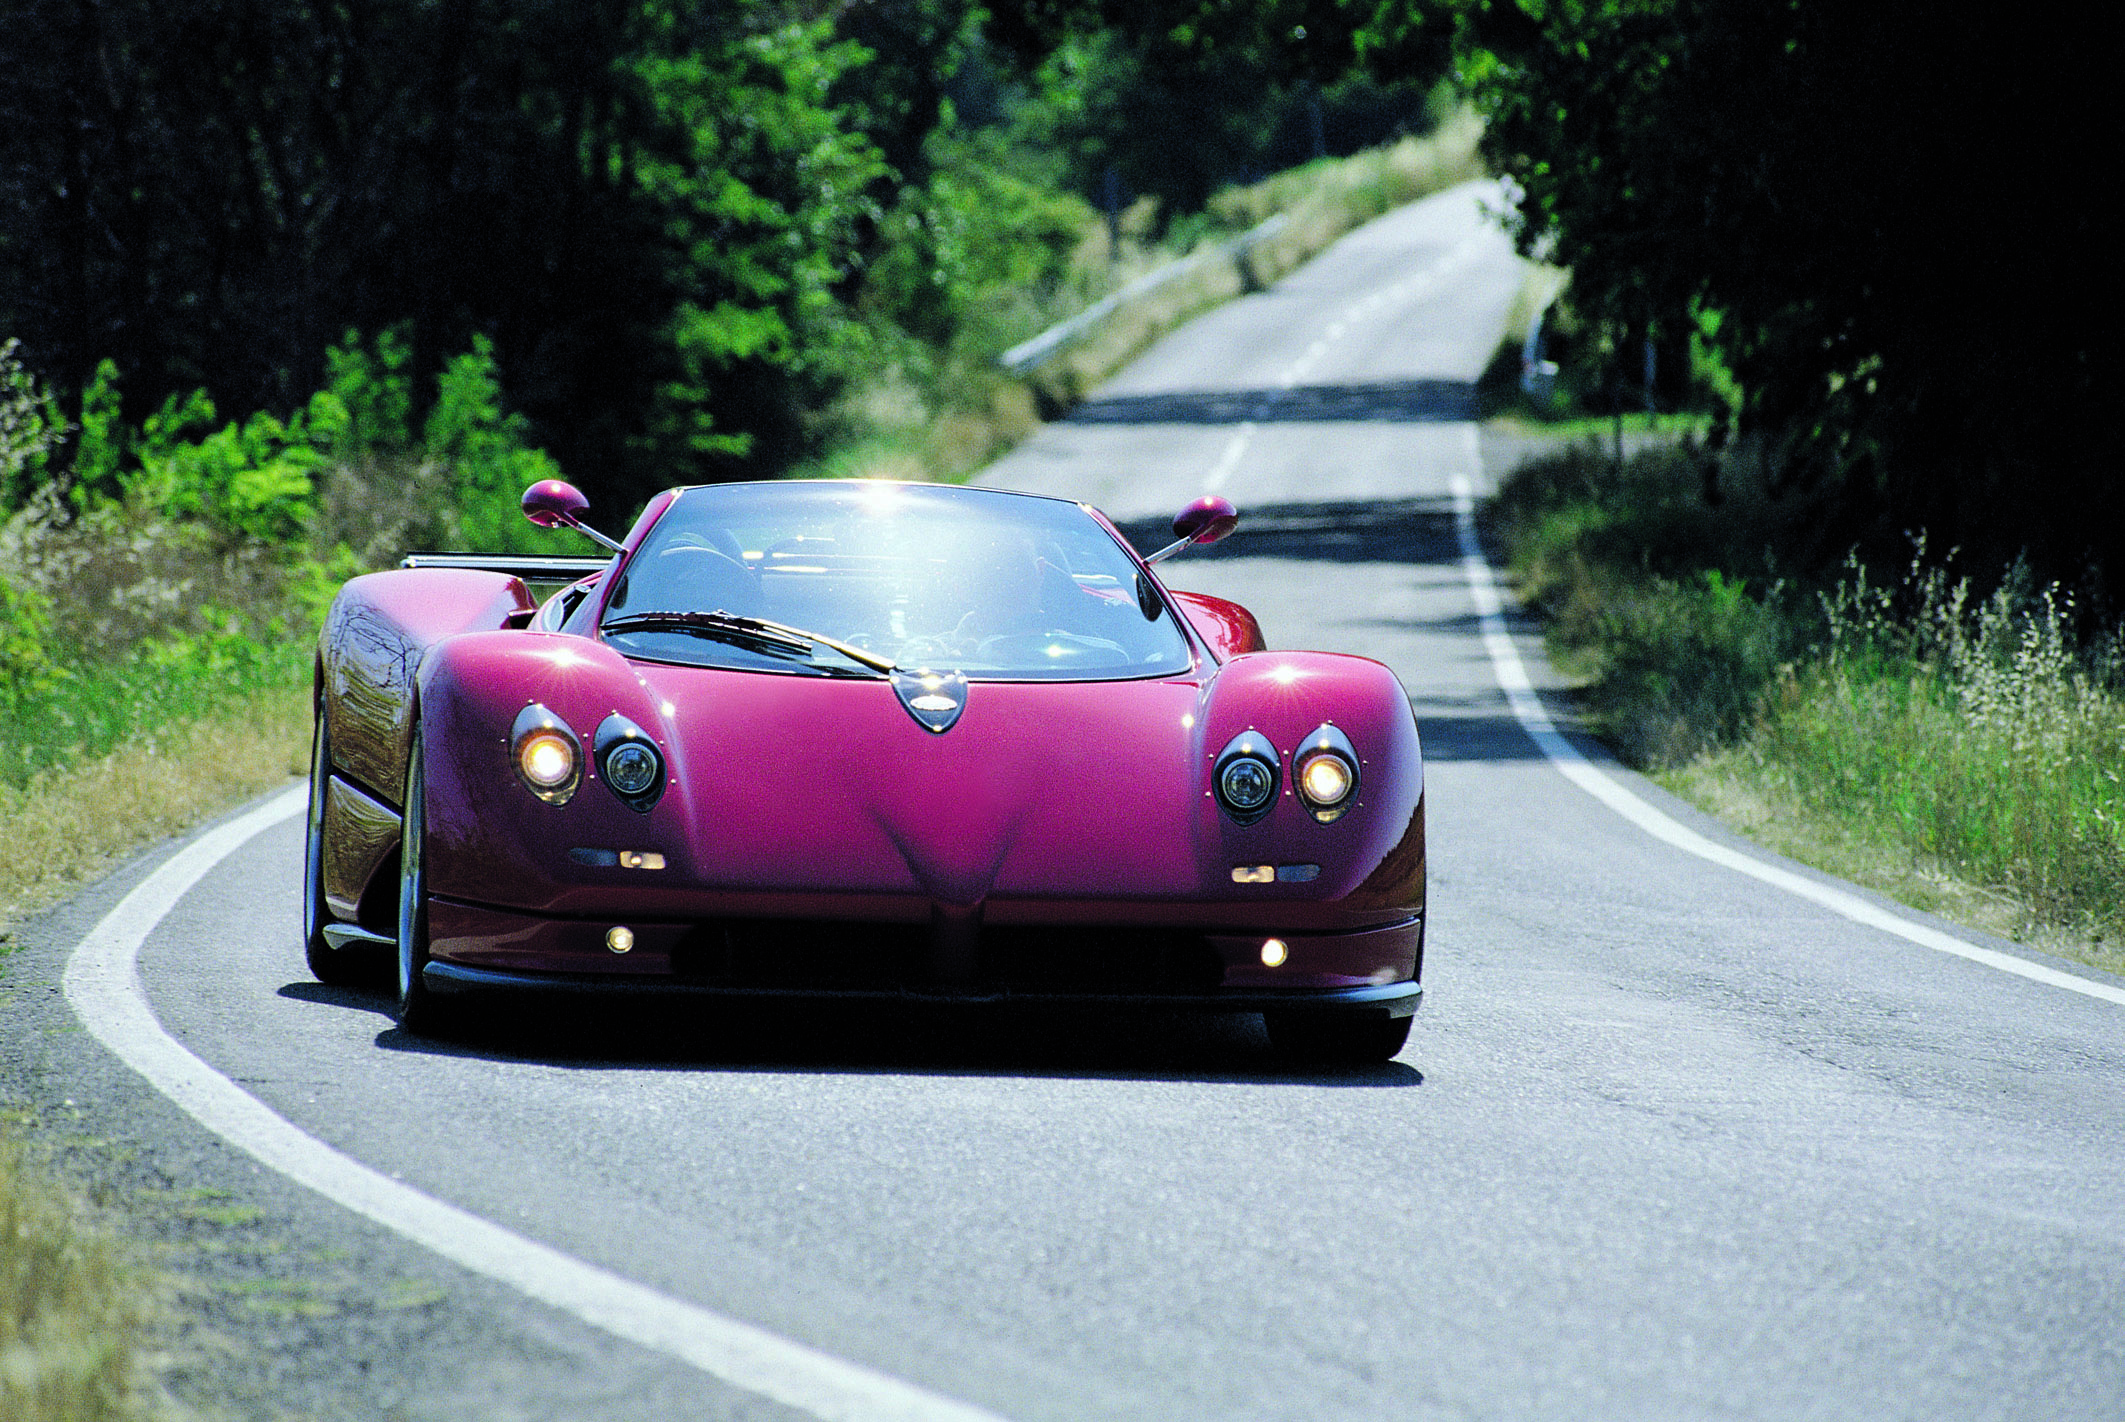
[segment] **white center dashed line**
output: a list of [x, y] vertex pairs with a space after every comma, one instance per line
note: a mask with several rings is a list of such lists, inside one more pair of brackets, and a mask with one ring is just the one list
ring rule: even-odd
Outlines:
[[1205, 492], [1214, 493], [1220, 490], [1229, 479], [1250, 442], [1256, 427], [1254, 422], [1250, 420], [1242, 423], [1231, 438], [1217, 463], [1206, 477], [1204, 483]]
[[[1352, 324], [1375, 315], [1384, 307], [1409, 302], [1429, 294], [1446, 276], [1476, 257], [1498, 234], [1486, 225], [1470, 233], [1430, 266], [1386, 288], [1380, 288], [1353, 302], [1275, 378], [1275, 391], [1294, 391], [1336, 342], [1347, 334]], [[1205, 493], [1218, 493], [1229, 483], [1252, 441], [1258, 422], [1267, 416], [1277, 400], [1274, 391], [1261, 399], [1232, 435], [1214, 465], [1206, 473], [1202, 486]]]

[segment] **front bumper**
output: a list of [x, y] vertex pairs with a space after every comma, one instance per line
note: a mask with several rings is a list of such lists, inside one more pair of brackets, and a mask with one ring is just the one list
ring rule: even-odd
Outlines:
[[1422, 1001], [1422, 986], [1415, 981], [1354, 988], [1257, 990], [1221, 990], [1197, 994], [985, 989], [978, 985], [962, 989], [806, 987], [730, 985], [644, 975], [606, 976], [502, 971], [431, 960], [422, 974], [429, 990], [441, 995], [554, 997], [813, 1000], [891, 1003], [1014, 1003], [1098, 1006], [1159, 1006], [1196, 1011], [1233, 1012], [1288, 1010], [1356, 1012], [1396, 1019], [1414, 1015]]
[[[1166, 1004], [1203, 1010], [1258, 1011], [1267, 1008], [1345, 1008], [1397, 1017], [1409, 1015], [1421, 999], [1422, 918], [1345, 933], [1234, 933], [1224, 928], [979, 925], [939, 920], [924, 924], [805, 920], [611, 921], [534, 916], [438, 898], [430, 903], [428, 984], [439, 993], [605, 994], [903, 1001], [913, 999]], [[626, 952], [609, 947], [623, 927]]]

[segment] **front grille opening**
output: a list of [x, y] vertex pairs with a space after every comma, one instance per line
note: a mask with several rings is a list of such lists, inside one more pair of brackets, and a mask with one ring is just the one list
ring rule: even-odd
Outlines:
[[683, 979], [736, 987], [893, 990], [917, 981], [930, 940], [929, 926], [804, 920], [732, 920], [699, 925], [676, 946], [671, 957], [674, 974]]
[[1001, 988], [1029, 993], [1194, 993], [1215, 990], [1224, 978], [1221, 958], [1202, 935], [1158, 928], [1044, 927], [985, 928], [980, 942], [983, 971]]
[[1223, 961], [1204, 935], [1179, 930], [1099, 927], [986, 927], [981, 930], [973, 980], [961, 978], [940, 957], [930, 925], [801, 920], [732, 920], [698, 925], [672, 951], [672, 972], [682, 980], [723, 986], [796, 990], [916, 990], [948, 984], [963, 989], [1033, 996], [1071, 994], [1193, 994], [1217, 990], [1223, 979]]

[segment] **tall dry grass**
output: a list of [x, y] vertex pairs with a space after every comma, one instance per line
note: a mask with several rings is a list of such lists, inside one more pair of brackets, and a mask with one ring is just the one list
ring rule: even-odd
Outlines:
[[1985, 583], [1948, 573], [1920, 547], [1901, 575], [1883, 581], [1852, 559], [1817, 573], [1824, 516], [1803, 498], [1768, 499], [1744, 481], [1721, 480], [1722, 503], [1707, 502], [1707, 455], [1681, 448], [1648, 452], [1622, 464], [1587, 448], [1527, 464], [1504, 482], [1489, 514], [1522, 594], [1545, 615], [1552, 654], [1578, 680], [1591, 723], [1622, 756], [1686, 797], [1793, 855], [1997, 932], [2032, 937], [2096, 965], [2125, 970], [2125, 633], [2092, 633], [2061, 588], [2035, 586], [2021, 569], [1997, 570]]
[[13, 924], [105, 874], [135, 852], [259, 794], [283, 786], [306, 769], [310, 731], [308, 684], [264, 686], [138, 735], [108, 752], [32, 776], [22, 785], [0, 784], [0, 943]]
[[141, 1327], [141, 1282], [104, 1237], [86, 1225], [61, 1192], [45, 1180], [25, 1173], [15, 1146], [0, 1135], [0, 1417], [10, 1422], [117, 1422], [140, 1415], [133, 1377], [133, 1358]]
[[1918, 562], [1897, 586], [1878, 586], [1856, 565], [1826, 601], [1828, 646], [1821, 655], [1781, 675], [1745, 740], [1722, 757], [1729, 775], [1756, 764], [1811, 816], [1898, 847], [1975, 885], [2010, 897], [2036, 922], [2087, 940], [2106, 964], [2125, 963], [2125, 661], [2116, 634], [2078, 642], [2071, 601], [2057, 586], [2036, 587], [2016, 571], [1980, 600], [1969, 582]]

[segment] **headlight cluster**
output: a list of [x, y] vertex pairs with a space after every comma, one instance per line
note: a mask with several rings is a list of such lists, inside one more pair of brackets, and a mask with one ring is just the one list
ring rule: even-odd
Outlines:
[[511, 734], [512, 760], [520, 780], [531, 793], [551, 805], [566, 805], [580, 785], [582, 772], [581, 745], [569, 727], [542, 704], [527, 705], [516, 718]]
[[1348, 738], [1333, 725], [1324, 724], [1303, 741], [1292, 757], [1299, 796], [1315, 819], [1326, 824], [1340, 817], [1353, 804], [1359, 778], [1358, 757]]
[[[1353, 804], [1359, 778], [1359, 758], [1347, 737], [1333, 725], [1324, 724], [1304, 739], [1291, 757], [1295, 794], [1317, 821], [1327, 824], [1342, 816]], [[1273, 807], [1281, 776], [1282, 757], [1272, 743], [1251, 729], [1233, 738], [1216, 759], [1213, 774], [1216, 797], [1228, 816], [1240, 825], [1250, 825], [1265, 817]]]
[[1256, 732], [1250, 730], [1232, 738], [1215, 762], [1214, 777], [1217, 798], [1229, 816], [1240, 825], [1252, 824], [1266, 816], [1273, 806], [1280, 779], [1280, 757], [1273, 744]]
[[[511, 760], [520, 782], [535, 796], [549, 804], [563, 805], [573, 798], [584, 777], [584, 757], [580, 740], [566, 723], [544, 705], [533, 703], [518, 714], [511, 732]], [[635, 810], [645, 812], [657, 802], [665, 783], [665, 763], [653, 740], [636, 723], [616, 713], [602, 722], [592, 742], [592, 759], [601, 778], [618, 798]]]
[[664, 787], [665, 771], [661, 754], [648, 734], [629, 719], [615, 712], [602, 722], [594, 739], [594, 753], [606, 784], [625, 803], [637, 811], [646, 812], [656, 803]]

